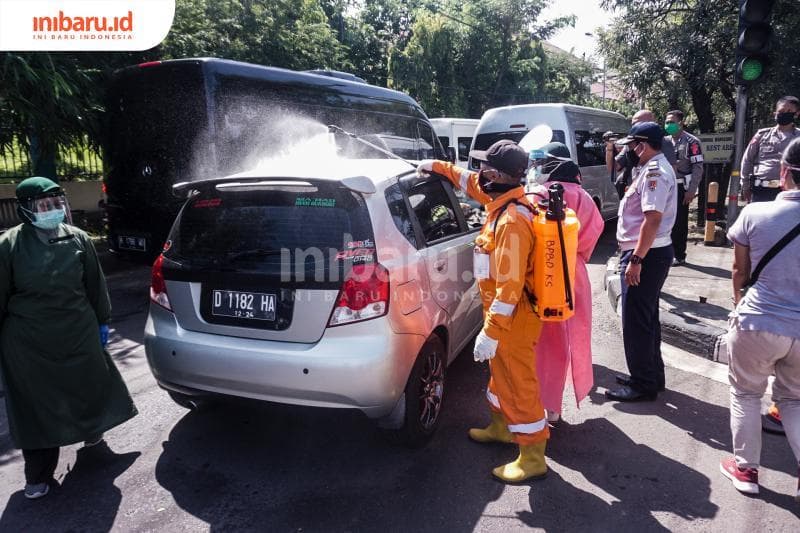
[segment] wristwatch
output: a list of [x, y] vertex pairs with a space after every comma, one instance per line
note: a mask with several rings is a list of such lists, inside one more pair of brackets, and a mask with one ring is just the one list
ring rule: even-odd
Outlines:
[[630, 264], [636, 265], [640, 265], [642, 263], [643, 259], [642, 257], [635, 254], [632, 254], [630, 258]]

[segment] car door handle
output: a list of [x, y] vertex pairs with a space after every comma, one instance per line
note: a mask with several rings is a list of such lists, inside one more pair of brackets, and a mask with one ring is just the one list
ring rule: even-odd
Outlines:
[[447, 261], [445, 260], [438, 260], [433, 264], [434, 269], [438, 272], [440, 272], [444, 271], [447, 265]]

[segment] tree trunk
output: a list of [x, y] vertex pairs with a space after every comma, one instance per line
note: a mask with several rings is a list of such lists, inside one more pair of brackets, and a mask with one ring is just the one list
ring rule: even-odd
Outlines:
[[39, 176], [49, 178], [58, 183], [56, 172], [56, 149], [47, 142], [42, 142], [42, 137], [32, 132], [29, 139], [30, 141], [30, 157], [33, 176]]
[[712, 106], [712, 94], [704, 87], [691, 87], [691, 95], [693, 108], [698, 118], [698, 126], [701, 132], [706, 133], [713, 132], [715, 127], [715, 118]]

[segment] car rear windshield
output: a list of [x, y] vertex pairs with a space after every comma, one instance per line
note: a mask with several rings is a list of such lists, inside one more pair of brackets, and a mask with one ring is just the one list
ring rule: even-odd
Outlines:
[[375, 261], [375, 245], [367, 209], [362, 196], [335, 182], [316, 181], [295, 185], [280, 185], [265, 181], [254, 186], [241, 182], [234, 187], [218, 185], [198, 194], [187, 201], [172, 231], [165, 256], [185, 266], [224, 271], [253, 272], [281, 277], [281, 281], [333, 281], [342, 275], [344, 264]]

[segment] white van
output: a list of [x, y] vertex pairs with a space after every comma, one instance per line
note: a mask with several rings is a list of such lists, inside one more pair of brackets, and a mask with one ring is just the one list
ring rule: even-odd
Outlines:
[[470, 148], [472, 144], [474, 132], [480, 121], [477, 119], [455, 118], [432, 118], [430, 121], [436, 134], [440, 140], [443, 146], [452, 159], [454, 163], [464, 162], [468, 161]]
[[[547, 124], [553, 131], [551, 141], [563, 142], [569, 149], [582, 174], [582, 186], [593, 197], [605, 221], [617, 216], [619, 199], [613, 184], [611, 174], [605, 166], [605, 147], [602, 137], [606, 130], [625, 135], [630, 129], [630, 121], [619, 113], [580, 106], [564, 104], [530, 104], [491, 108], [484, 113], [476, 130], [471, 150], [485, 150], [495, 142], [502, 139], [510, 139], [518, 142], [531, 129], [540, 124]], [[470, 170], [478, 170], [478, 165], [469, 160]], [[432, 120], [436, 129], [436, 121]]]

